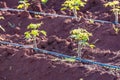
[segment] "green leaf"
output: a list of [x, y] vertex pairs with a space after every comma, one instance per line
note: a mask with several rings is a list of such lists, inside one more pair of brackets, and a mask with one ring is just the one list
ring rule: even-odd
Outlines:
[[16, 7], [19, 9], [24, 9], [22, 8], [27, 9], [29, 7], [30, 3], [29, 4], [28, 0], [20, 0], [19, 2], [20, 4]]
[[49, 0], [41, 0], [42, 4], [46, 4], [48, 1]]
[[60, 9], [62, 10], [66, 10], [68, 8], [64, 7], [62, 8]]
[[45, 37], [47, 35], [46, 32], [47, 31], [41, 30], [40, 33], [42, 33]]
[[30, 6], [30, 3], [26, 3], [25, 5], [28, 9], [28, 6]]
[[92, 47], [92, 49], [95, 48], [95, 45], [91, 44], [89, 45], [91, 49]]
[[42, 22], [40, 23], [34, 24], [32, 23], [27, 26], [27, 30], [28, 29], [30, 30], [24, 33], [26, 38], [30, 38], [35, 39], [35, 37], [39, 36], [40, 32], [41, 33], [46, 36], [46, 32], [43, 30], [42, 29], [41, 31], [37, 29], [42, 25], [40, 24], [44, 24]]
[[67, 9], [74, 10], [72, 9], [80, 10], [80, 7], [84, 7], [84, 6], [86, 3], [81, 0], [66, 0], [62, 5], [63, 9], [62, 7], [61, 10], [65, 10]]
[[39, 30], [31, 30], [31, 33], [34, 37], [39, 36]]
[[93, 35], [86, 30], [81, 28], [77, 28], [79, 29], [75, 29], [70, 31], [71, 36], [69, 37], [73, 38], [76, 42], [81, 42], [79, 43], [83, 46], [89, 45], [88, 42], [90, 36], [91, 36]]
[[31, 24], [27, 26], [27, 29], [36, 29], [40, 27], [43, 23], [42, 22], [40, 23], [35, 24], [31, 23]]
[[66, 58], [63, 60], [67, 61], [72, 62], [72, 63], [76, 61], [75, 58]]
[[114, 8], [116, 4], [117, 6], [119, 3], [119, 1], [113, 1], [109, 2], [103, 5], [106, 7], [109, 6]]
[[27, 27], [27, 29], [36, 29], [36, 24], [31, 23], [31, 25], [30, 23]]
[[19, 9], [20, 9], [24, 8], [24, 4], [20, 4], [16, 7]]
[[29, 31], [28, 31], [24, 33], [25, 37], [25, 38], [30, 39], [28, 38], [32, 38], [32, 37]]

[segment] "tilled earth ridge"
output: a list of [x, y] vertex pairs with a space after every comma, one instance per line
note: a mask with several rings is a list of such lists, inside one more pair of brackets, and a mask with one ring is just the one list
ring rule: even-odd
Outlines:
[[[7, 11], [0, 11], [0, 15], [4, 16], [5, 18], [4, 20], [0, 20], [0, 25], [4, 26], [6, 32], [4, 32], [0, 31], [0, 40], [18, 43], [23, 44], [31, 44], [30, 42], [26, 42], [24, 38], [24, 33], [26, 30], [26, 26], [30, 24], [31, 22], [33, 23], [37, 23], [43, 20], [44, 24], [45, 25], [42, 25], [40, 29], [45, 29], [47, 33], [47, 37], [39, 37], [38, 42], [38, 47], [44, 49], [61, 53], [73, 56], [77, 56], [76, 52], [72, 50], [78, 46], [74, 43], [73, 43], [71, 39], [69, 39], [69, 34], [70, 30], [80, 27], [87, 29], [88, 31], [93, 33], [93, 35], [90, 39], [90, 43], [95, 43], [96, 48], [94, 49], [85, 48], [83, 51], [84, 53], [83, 58], [90, 59], [96, 61], [110, 64], [120, 66], [120, 61], [119, 57], [120, 53], [119, 50], [120, 46], [119, 42], [118, 42], [120, 38], [119, 33], [116, 35], [112, 27], [112, 24], [101, 24], [99, 23], [91, 24], [84, 20], [82, 20], [79, 22], [76, 21], [71, 19], [61, 18], [48, 17], [42, 16], [39, 18], [34, 18], [32, 13], [30, 16], [28, 13], [22, 13]], [[120, 78], [119, 71], [116, 72], [96, 65], [85, 64], [80, 62], [70, 63], [72, 62], [65, 62], [55, 57], [41, 53], [37, 54], [32, 51], [33, 50], [17, 48], [14, 47], [1, 45], [0, 48], [0, 80], [53, 80], [79, 80], [83, 78], [83, 80], [119, 80]], [[79, 14], [88, 18], [91, 18], [88, 16], [92, 16], [92, 18], [96, 19], [100, 19], [110, 21], [114, 21], [114, 16], [110, 11], [109, 13], [109, 8], [104, 8], [103, 4], [106, 1], [102, 0], [89, 0], [89, 3], [83, 8]], [[29, 10], [42, 11], [41, 8], [46, 12], [62, 14], [64, 13], [60, 11], [61, 6], [60, 5], [65, 1], [63, 0], [50, 0], [52, 1], [48, 1], [47, 6], [44, 6], [38, 3], [39, 4], [34, 3], [29, 9]], [[18, 4], [18, 0], [1, 0], [0, 3], [0, 8], [15, 8]], [[70, 11], [69, 11], [65, 13], [68, 15], [72, 15]], [[9, 23], [13, 24], [13, 26], [9, 26], [11, 25]]]

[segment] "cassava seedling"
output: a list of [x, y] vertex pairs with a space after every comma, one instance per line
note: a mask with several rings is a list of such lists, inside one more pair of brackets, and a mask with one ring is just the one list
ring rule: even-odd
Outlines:
[[23, 34], [25, 34], [25, 38], [28, 39], [32, 39], [33, 41], [34, 46], [32, 47], [37, 48], [37, 43], [36, 39], [40, 34], [44, 34], [42, 35], [46, 36], [46, 31], [42, 30], [38, 30], [38, 29], [43, 23], [42, 22], [40, 23], [35, 24], [31, 23], [31, 24], [27, 26], [27, 29], [29, 29], [29, 31], [27, 31]]
[[111, 11], [114, 13], [115, 17], [115, 23], [118, 23], [118, 16], [120, 13], [120, 8], [119, 1], [112, 1], [107, 3], [106, 2], [105, 7], [109, 7], [107, 6], [112, 7]]
[[88, 42], [90, 36], [92, 36], [92, 33], [89, 33], [87, 30], [80, 28], [76, 29], [70, 31], [71, 36], [70, 37], [74, 39], [75, 43], [76, 41], [78, 45], [77, 51], [78, 57], [82, 57], [82, 49], [86, 46], [90, 46], [91, 48], [95, 46], [94, 45], [90, 45]]
[[26, 11], [30, 4], [28, 1], [29, 0], [20, 0], [19, 2], [20, 4], [16, 7], [19, 9], [24, 9]]
[[113, 29], [114, 29], [116, 34], [118, 34], [119, 30], [120, 30], [117, 25], [119, 21], [118, 22], [118, 17], [120, 13], [120, 7], [119, 3], [120, 5], [119, 1], [112, 1], [105, 4], [105, 8], [106, 7], [108, 6], [113, 8], [110, 10], [114, 13], [115, 17], [115, 25], [113, 25]]
[[81, 0], [66, 0], [62, 5], [63, 9], [62, 7], [61, 10], [65, 10], [69, 9], [69, 10], [73, 11], [74, 16], [77, 18], [77, 11], [80, 10], [80, 7], [84, 7], [86, 3]]

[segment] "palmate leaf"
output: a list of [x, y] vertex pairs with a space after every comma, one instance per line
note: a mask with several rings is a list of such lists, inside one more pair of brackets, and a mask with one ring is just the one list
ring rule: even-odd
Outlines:
[[80, 34], [79, 35], [79, 40], [86, 41], [89, 39], [86, 37], [89, 37], [85, 35], [87, 34], [82, 33]]
[[30, 3], [26, 3], [25, 6], [28, 8], [30, 5]]
[[64, 7], [62, 8], [60, 9], [62, 10], [66, 10], [68, 8]]
[[71, 30], [70, 33], [70, 34], [75, 35], [79, 33], [78, 29], [73, 29], [75, 30]]
[[61, 10], [65, 10], [67, 9], [74, 10], [72, 9], [80, 10], [80, 7], [84, 7], [84, 6], [86, 3], [80, 0], [67, 0], [62, 4], [63, 8], [61, 8]]
[[31, 23], [31, 24], [27, 26], [27, 29], [36, 29], [40, 27], [43, 23], [42, 22], [40, 23], [35, 24]]
[[31, 33], [34, 37], [39, 36], [39, 30], [31, 30]]
[[19, 9], [27, 8], [25, 9], [27, 9], [30, 4], [28, 1], [29, 0], [20, 0], [19, 2], [20, 4], [16, 7]]
[[119, 4], [119, 1], [113, 1], [114, 6], [115, 5]]
[[114, 8], [116, 9], [112, 9], [111, 11], [116, 12], [120, 12], [120, 9]]
[[30, 23], [27, 27], [27, 29], [36, 29], [37, 28], [36, 24], [31, 23], [31, 25]]
[[20, 9], [24, 8], [24, 4], [20, 4], [16, 7], [19, 9]]
[[79, 4], [81, 7], [84, 7], [86, 3], [82, 1], [80, 1]]
[[89, 47], [93, 49], [94, 47], [95, 49], [95, 45], [93, 44], [89, 44]]
[[112, 7], [119, 4], [119, 1], [113, 1], [109, 2], [103, 5], [105, 5], [105, 7], [109, 6]]
[[41, 30], [40, 33], [42, 33], [45, 37], [47, 35], [46, 32], [47, 31]]
[[28, 39], [32, 38], [31, 33], [28, 31], [24, 33], [26, 39]]
[[75, 29], [71, 31], [70, 32], [71, 36], [69, 36], [77, 41], [81, 41], [80, 42], [82, 41], [84, 44], [88, 42], [86, 41], [88, 41], [90, 36], [91, 36], [93, 35], [84, 29], [80, 28], [76, 29]]

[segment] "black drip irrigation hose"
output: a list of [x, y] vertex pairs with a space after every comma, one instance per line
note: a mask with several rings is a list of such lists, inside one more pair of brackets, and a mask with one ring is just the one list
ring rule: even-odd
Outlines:
[[112, 65], [99, 62], [95, 62], [91, 60], [79, 58], [77, 58], [79, 57], [75, 58], [72, 56], [66, 55], [64, 54], [51, 51], [41, 49], [37, 48], [33, 48], [25, 45], [13, 43], [2, 41], [0, 41], [0, 44], [9, 45], [16, 47], [28, 48], [32, 48], [32, 49], [37, 51], [40, 52], [52, 55], [57, 57], [70, 58], [74, 59], [83, 63], [95, 64], [100, 66], [113, 69], [120, 70], [120, 66], [116, 66]]
[[[76, 17], [74, 16], [70, 16], [64, 15], [54, 14], [41, 12], [32, 11], [28, 11], [29, 13], [36, 14], [40, 14], [46, 16], [51, 16], [60, 17], [69, 18], [76, 19]], [[119, 24], [119, 23], [107, 21], [103, 20], [99, 20], [93, 19], [84, 18], [84, 19], [90, 21], [88, 20], [93, 20], [95, 22], [106, 23], [113, 24], [117, 25], [115, 24]], [[13, 11], [22, 12], [26, 10], [19, 9], [7, 8], [0, 8], [1, 11]], [[77, 18], [78, 20], [82, 18]]]

